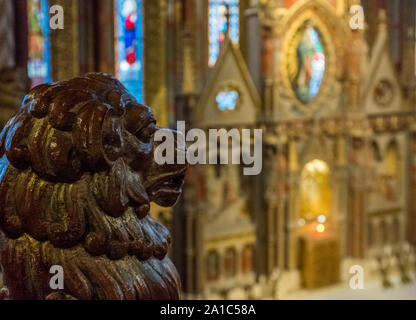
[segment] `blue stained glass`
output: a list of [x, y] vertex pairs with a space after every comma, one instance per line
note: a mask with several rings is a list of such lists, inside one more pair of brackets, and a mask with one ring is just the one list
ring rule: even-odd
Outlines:
[[51, 63], [50, 42], [49, 19], [49, 10], [47, 0], [28, 0], [28, 9], [28, 76], [32, 82], [32, 87], [43, 83], [50, 82], [51, 78]]
[[219, 92], [216, 98], [216, 101], [218, 105], [218, 109], [222, 111], [227, 110], [233, 110], [236, 108], [238, 99], [240, 94], [236, 91], [228, 90], [230, 91], [223, 91]]
[[234, 43], [238, 43], [239, 39], [239, 0], [210, 0], [209, 5], [209, 66], [213, 66], [218, 58], [221, 43], [224, 39], [227, 26], [227, 20], [226, 15], [227, 5], [229, 6], [230, 20], [230, 27], [229, 34], [231, 39]]
[[136, 99], [140, 102], [144, 103], [143, 72], [143, 23], [142, 0], [116, 0], [116, 14], [117, 18], [116, 29], [116, 50], [117, 76], [123, 84]]

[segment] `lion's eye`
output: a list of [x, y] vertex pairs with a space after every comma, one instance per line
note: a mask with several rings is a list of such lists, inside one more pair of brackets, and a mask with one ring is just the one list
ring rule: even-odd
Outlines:
[[136, 137], [142, 141], [146, 143], [149, 143], [153, 137], [154, 134], [156, 130], [156, 124], [154, 123], [150, 123], [149, 125], [143, 128], [136, 133]]

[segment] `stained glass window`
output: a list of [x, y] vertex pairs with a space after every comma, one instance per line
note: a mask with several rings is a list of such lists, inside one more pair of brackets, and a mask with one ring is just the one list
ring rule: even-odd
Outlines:
[[116, 61], [116, 74], [125, 87], [132, 93], [139, 102], [144, 102], [143, 79], [143, 41], [142, 0], [116, 0], [116, 39], [115, 43]]
[[47, 0], [28, 0], [28, 23], [29, 27], [28, 34], [28, 42], [29, 40], [28, 49], [28, 75], [32, 82], [32, 85], [35, 86], [50, 81], [50, 74], [51, 70], [50, 63], [50, 50], [48, 5]]
[[227, 91], [223, 91], [219, 92], [216, 98], [217, 106], [218, 104], [218, 109], [222, 111], [227, 110], [233, 110], [236, 108], [239, 96], [239, 92], [232, 90], [225, 90]]
[[231, 40], [235, 43], [238, 43], [239, 39], [239, 0], [210, 0], [209, 3], [209, 66], [213, 66], [218, 58], [221, 43], [224, 40], [227, 27], [227, 4], [229, 9], [230, 21], [230, 28], [229, 32]]
[[317, 95], [321, 85], [325, 69], [325, 55], [320, 37], [316, 29], [308, 21], [302, 29], [299, 42], [297, 46], [297, 73], [292, 84], [297, 97], [301, 102], [306, 103]]

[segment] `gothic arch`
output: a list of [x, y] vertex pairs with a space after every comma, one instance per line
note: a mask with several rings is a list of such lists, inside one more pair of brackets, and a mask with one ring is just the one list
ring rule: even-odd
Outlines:
[[330, 170], [332, 169], [334, 162], [334, 154], [330, 147], [330, 146], [326, 139], [322, 136], [313, 136], [309, 141], [309, 142], [305, 144], [300, 154], [300, 167], [303, 168], [303, 166], [314, 159], [318, 159], [324, 161], [328, 165]]
[[300, 217], [306, 221], [315, 220], [317, 217], [322, 215], [328, 217], [331, 212], [331, 197], [332, 193], [330, 187], [330, 170], [327, 163], [319, 159], [315, 159], [305, 164], [301, 172], [300, 193]]
[[334, 38], [333, 40], [340, 44], [344, 39], [336, 39], [335, 35], [345, 35], [348, 33], [348, 29], [336, 13], [336, 9], [326, 0], [300, 0], [293, 4], [284, 16], [282, 20], [278, 25], [285, 26], [289, 26], [293, 24], [301, 16], [306, 12], [313, 12], [317, 16], [324, 17], [325, 22], [328, 26], [329, 32], [333, 34]]

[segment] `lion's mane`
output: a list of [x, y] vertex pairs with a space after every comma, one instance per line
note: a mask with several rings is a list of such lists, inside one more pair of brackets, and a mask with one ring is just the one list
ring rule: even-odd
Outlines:
[[[51, 265], [61, 265], [64, 270], [64, 293], [78, 299], [175, 299], [179, 297], [179, 281], [176, 269], [166, 256], [170, 240], [167, 229], [147, 215], [140, 216], [141, 208], [149, 205], [149, 198], [142, 184], [142, 175], [129, 166], [126, 159], [134, 156], [127, 145], [127, 140], [135, 136], [128, 119], [122, 117], [130, 107], [148, 108], [138, 104], [119, 81], [106, 74], [89, 74], [67, 81], [35, 87], [25, 98], [19, 111], [7, 124], [0, 135], [0, 227], [8, 238], [2, 253], [1, 263], [4, 269], [4, 281], [9, 290], [12, 299], [44, 299], [53, 292], [49, 284]], [[140, 125], [144, 119], [132, 119]]]

